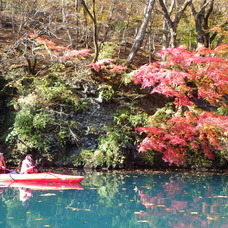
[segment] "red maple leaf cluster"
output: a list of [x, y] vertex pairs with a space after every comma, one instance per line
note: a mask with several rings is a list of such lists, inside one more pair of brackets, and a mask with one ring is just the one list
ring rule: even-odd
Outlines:
[[[199, 99], [201, 98], [213, 105], [217, 107], [227, 105], [225, 101], [228, 90], [228, 61], [221, 57], [214, 57], [221, 48], [216, 50], [202, 49], [196, 52], [190, 52], [183, 48], [169, 48], [165, 50], [162, 50], [157, 54], [166, 60], [152, 63], [143, 66], [136, 71], [134, 79], [134, 83], [141, 83], [143, 87], [147, 87], [151, 88], [151, 93], [159, 93], [175, 99], [176, 112], [166, 123], [150, 122], [148, 127], [139, 127], [136, 129], [147, 134], [146, 138], [141, 142], [139, 151], [144, 152], [148, 150], [153, 150], [163, 153], [163, 160], [171, 164], [181, 165], [185, 163], [188, 151], [198, 151], [203, 152], [208, 159], [214, 159], [214, 152], [222, 149], [224, 145], [223, 141], [228, 135], [228, 117], [214, 114], [208, 111], [202, 110], [196, 107], [194, 98]], [[223, 50], [228, 47], [223, 46]], [[185, 110], [181, 108], [185, 106]]]
[[121, 65], [117, 65], [115, 64], [115, 60], [110, 58], [104, 58], [106, 59], [102, 59], [94, 63], [89, 64], [88, 66], [93, 67], [91, 68], [97, 72], [102, 71], [100, 70], [105, 70], [105, 71], [118, 74], [121, 73], [126, 70], [126, 67], [125, 67]]
[[[141, 83], [143, 87], [152, 87], [151, 93], [159, 93], [169, 97], [174, 97], [176, 106], [193, 105], [193, 98], [197, 99], [202, 98], [213, 104], [224, 103], [224, 97], [223, 95], [228, 93], [228, 61], [221, 57], [214, 57], [221, 49], [212, 50], [204, 48], [195, 52], [190, 52], [183, 48], [169, 48], [158, 52], [159, 57], [165, 58], [165, 61], [155, 62], [147, 64], [141, 67], [135, 72], [134, 83]], [[197, 96], [194, 94], [197, 90]]]

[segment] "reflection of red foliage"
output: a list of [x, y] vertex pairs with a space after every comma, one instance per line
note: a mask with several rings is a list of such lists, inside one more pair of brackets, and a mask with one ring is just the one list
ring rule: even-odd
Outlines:
[[166, 191], [170, 194], [177, 194], [177, 192], [182, 190], [184, 186], [182, 182], [172, 180], [172, 179], [169, 180], [171, 181], [163, 185], [163, 187], [165, 190]]
[[[185, 200], [184, 188], [186, 187], [186, 183], [177, 179], [174, 180], [171, 176], [170, 181], [162, 185], [163, 189], [160, 189], [159, 193], [151, 195], [147, 194], [142, 190], [138, 190], [138, 194], [140, 198], [141, 203], [146, 207], [146, 211], [137, 213], [136, 218], [141, 219], [146, 217], [147, 220], [150, 220], [150, 216], [153, 221], [160, 220], [161, 216], [165, 216], [167, 221], [167, 227], [179, 228], [183, 228], [187, 227], [191, 228], [200, 227], [208, 227], [208, 225], [215, 221], [218, 217], [219, 206], [225, 205], [226, 201], [225, 199], [218, 197], [219, 198], [210, 197], [214, 199], [214, 203], [207, 203], [207, 196], [214, 196], [213, 187], [208, 188], [203, 197], [192, 196], [191, 201]], [[221, 224], [219, 227], [225, 228], [227, 226]], [[175, 214], [175, 218], [171, 219], [173, 214]]]
[[182, 201], [172, 200], [171, 203], [171, 208], [177, 210], [182, 210], [187, 208], [188, 204], [188, 202], [186, 201]]
[[[188, 220], [191, 220], [187, 222], [190, 222], [186, 224], [186, 222], [181, 222], [181, 221], [177, 223], [172, 223], [172, 221], [169, 222], [169, 227], [178, 228], [196, 228], [196, 225], [197, 224], [192, 224], [197, 221], [198, 221], [198, 225], [197, 227], [208, 227], [208, 222], [201, 219], [197, 217], [192, 217], [192, 218]], [[182, 220], [181, 218], [180, 220]]]
[[158, 193], [160, 194], [157, 194], [157, 196], [150, 196], [143, 193], [143, 191], [138, 191], [138, 195], [139, 193], [141, 203], [147, 208], [153, 208], [155, 204], [156, 205], [164, 204], [165, 202], [165, 198], [162, 197], [162, 194]]

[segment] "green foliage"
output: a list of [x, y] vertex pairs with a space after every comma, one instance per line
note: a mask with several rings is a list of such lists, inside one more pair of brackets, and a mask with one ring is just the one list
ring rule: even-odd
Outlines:
[[228, 116], [228, 107], [222, 106], [218, 108], [216, 114], [224, 116]]
[[110, 101], [112, 99], [115, 92], [112, 86], [110, 85], [101, 85], [99, 89], [100, 93], [102, 93], [102, 97], [104, 101]]
[[85, 164], [89, 165], [89, 166], [97, 168], [98, 167], [119, 168], [123, 166], [124, 161], [125, 157], [124, 156], [121, 152], [121, 147], [125, 142], [125, 140], [128, 140], [125, 135], [125, 138], [122, 138], [121, 135], [115, 132], [110, 132], [105, 135], [106, 136], [101, 136], [99, 141], [100, 141], [98, 148], [94, 150], [83, 150], [81, 154], [82, 160], [83, 160]]
[[[186, 16], [182, 19], [184, 20], [180, 20], [178, 28], [178, 43], [184, 45], [185, 45], [191, 48], [192, 49], [196, 47], [196, 39], [195, 28], [195, 24], [193, 20], [194, 19], [189, 16], [187, 18]], [[189, 15], [192, 13], [188, 12]]]
[[99, 59], [112, 58], [112, 57], [115, 53], [115, 46], [110, 44], [106, 44], [108, 45], [104, 45], [99, 54]]
[[48, 75], [41, 80], [39, 79], [35, 80], [34, 83], [35, 91], [40, 100], [40, 102], [45, 102], [48, 106], [56, 104], [59, 105], [61, 104], [70, 105], [76, 109], [81, 108], [80, 106], [80, 102], [77, 96], [72, 92], [71, 88], [58, 78], [58, 75], [53, 74], [55, 75]]
[[157, 154], [155, 151], [148, 151], [144, 153], [141, 155], [141, 158], [144, 164], [150, 166], [154, 166], [155, 164], [155, 158]]
[[186, 161], [184, 165], [186, 167], [190, 166], [192, 168], [201, 168], [203, 167], [208, 168], [212, 167], [213, 162], [205, 157], [205, 156], [202, 151], [192, 150], [190, 152], [189, 150], [187, 154], [186, 152]]
[[148, 123], [147, 122], [148, 116], [145, 112], [133, 108], [131, 109], [125, 109], [117, 110], [117, 111], [114, 117], [114, 123], [119, 127], [121, 126], [125, 131], [128, 130], [132, 130], [137, 126]]
[[51, 118], [51, 116], [47, 114], [43, 113], [36, 113], [31, 111], [28, 107], [25, 107], [19, 111], [16, 115], [15, 120], [12, 131], [11, 132], [8, 136], [6, 140], [8, 143], [17, 145], [17, 150], [23, 153], [27, 152], [31, 149], [38, 149], [38, 150], [42, 148], [42, 150], [46, 151], [49, 149], [48, 142], [48, 138], [44, 137], [44, 132], [43, 132]]
[[71, 120], [71, 114], [87, 107], [86, 102], [79, 100], [77, 95], [72, 89], [62, 72], [65, 68], [61, 64], [57, 64], [51, 68], [53, 72], [40, 77], [33, 77], [23, 76], [16, 78], [11, 78], [10, 87], [17, 87], [17, 94], [11, 102], [16, 111], [13, 125], [6, 139], [6, 143], [14, 149], [11, 155], [10, 161], [16, 161], [21, 155], [28, 152], [36, 153], [39, 160], [56, 161], [64, 160], [64, 156], [59, 156], [64, 152], [64, 148], [67, 142], [70, 142], [74, 136], [69, 128], [73, 128], [77, 126], [77, 122]]
[[157, 110], [153, 115], [148, 117], [148, 122], [151, 123], [155, 124], [154, 127], [157, 122], [160, 126], [161, 123], [167, 124], [166, 123], [175, 113], [174, 108], [172, 103], [167, 103], [164, 107]]

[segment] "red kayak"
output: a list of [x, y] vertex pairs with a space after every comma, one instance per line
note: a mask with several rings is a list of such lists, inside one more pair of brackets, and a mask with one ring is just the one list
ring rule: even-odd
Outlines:
[[83, 176], [69, 175], [61, 174], [57, 174], [49, 172], [46, 172], [44, 173], [23, 174], [0, 174], [0, 183], [3, 182], [30, 182], [49, 183], [77, 183], [81, 182], [84, 178]]

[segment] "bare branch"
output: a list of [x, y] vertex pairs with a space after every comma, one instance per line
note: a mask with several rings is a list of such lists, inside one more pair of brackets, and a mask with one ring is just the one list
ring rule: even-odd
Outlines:
[[95, 18], [94, 17], [88, 8], [84, 0], [81, 0], [81, 4], [82, 4], [85, 10], [88, 14], [93, 22], [95, 22]]
[[160, 5], [162, 9], [164, 15], [170, 27], [173, 27], [173, 21], [171, 19], [170, 15], [166, 6], [163, 0], [159, 0]]
[[207, 22], [211, 13], [212, 13], [214, 4], [214, 0], [211, 0], [209, 4], [210, 4], [210, 8], [209, 8], [207, 13], [206, 14], [205, 19]]
[[192, 0], [186, 0], [183, 4], [182, 6], [176, 15], [174, 23], [177, 24], [178, 24], [182, 16], [188, 5], [192, 3]]

